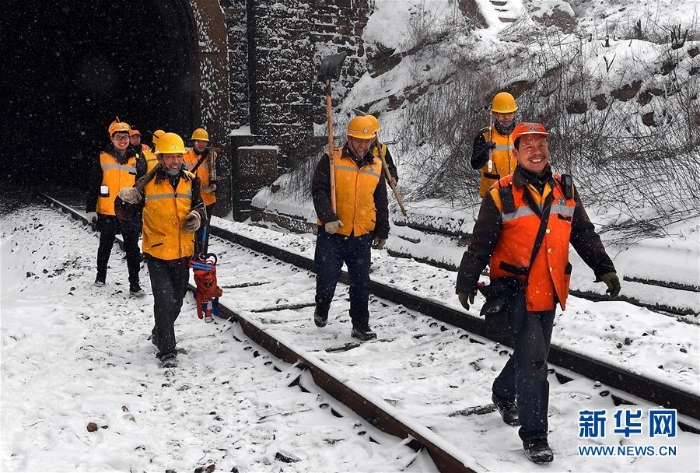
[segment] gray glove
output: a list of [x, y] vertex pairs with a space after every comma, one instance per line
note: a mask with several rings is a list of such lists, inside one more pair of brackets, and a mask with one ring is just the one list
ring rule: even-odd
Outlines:
[[95, 212], [87, 212], [86, 217], [88, 221], [88, 223], [90, 223], [97, 219], [97, 213]]
[[469, 309], [470, 305], [474, 303], [475, 295], [475, 293], [468, 294], [464, 293], [459, 293], [458, 296], [461, 305], [467, 310]]
[[123, 202], [131, 204], [136, 204], [140, 201], [142, 197], [140, 191], [134, 187], [126, 187], [128, 188], [123, 188], [119, 191], [118, 196]]
[[342, 222], [340, 220], [336, 220], [336, 221], [329, 222], [324, 225], [324, 228], [327, 234], [335, 234], [340, 228], [344, 226]]
[[606, 292], [610, 294], [611, 297], [615, 297], [619, 295], [621, 288], [619, 278], [615, 272], [609, 272], [601, 276], [601, 280], [606, 284], [608, 288]]
[[204, 193], [210, 194], [215, 192], [216, 190], [216, 185], [214, 184], [210, 184], [212, 185], [202, 185], [201, 187], [201, 191]]
[[201, 218], [199, 213], [195, 211], [191, 211], [185, 218], [183, 229], [188, 232], [193, 232], [197, 231], [200, 227], [201, 223]]
[[383, 249], [386, 243], [387, 239], [379, 238], [378, 237], [374, 239], [372, 246], [373, 249], [377, 249], [379, 250]]

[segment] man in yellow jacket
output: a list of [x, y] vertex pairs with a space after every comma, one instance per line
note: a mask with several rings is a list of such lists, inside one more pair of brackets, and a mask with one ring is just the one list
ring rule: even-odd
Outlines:
[[199, 190], [199, 180], [185, 168], [183, 158], [185, 152], [184, 141], [176, 133], [165, 133], [158, 139], [156, 150], [159, 166], [140, 192], [136, 187], [121, 189], [115, 204], [121, 208], [125, 206], [133, 212], [142, 206], [143, 222], [143, 240], [142, 245], [148, 267], [154, 299], [154, 326], [151, 340], [158, 349], [157, 356], [164, 367], [172, 367], [177, 365], [177, 354], [174, 324], [181, 310], [189, 276], [189, 261], [194, 253], [194, 232], [198, 230], [205, 216]]
[[515, 125], [515, 115], [518, 108], [513, 96], [507, 92], [500, 92], [494, 96], [491, 106], [490, 123], [488, 127], [481, 129], [474, 139], [471, 161], [472, 168], [480, 171], [481, 178], [479, 194], [482, 198], [494, 182], [512, 173], [516, 165], [516, 161], [513, 155], [513, 143], [511, 135]]
[[130, 125], [117, 119], [107, 127], [111, 143], [99, 156], [92, 168], [89, 180], [86, 207], [88, 221], [96, 220], [97, 228], [100, 233], [100, 241], [97, 256], [97, 271], [95, 286], [105, 286], [108, 263], [116, 234], [121, 233], [124, 241], [129, 277], [129, 289], [131, 294], [137, 296], [145, 295], [140, 286], [139, 276], [141, 257], [138, 242], [140, 227], [136, 216], [129, 220], [121, 221], [116, 218], [114, 202], [119, 191], [123, 188], [134, 186], [138, 155], [135, 150], [129, 149], [129, 139]]
[[202, 199], [205, 205], [207, 218], [206, 223], [197, 233], [196, 237], [201, 250], [205, 252], [208, 246], [208, 235], [204, 236], [205, 227], [209, 226], [216, 202], [216, 183], [218, 156], [216, 152], [208, 147], [210, 141], [208, 132], [202, 128], [198, 128], [193, 131], [191, 138], [193, 147], [184, 154], [184, 161], [187, 169], [191, 170], [202, 160], [202, 164], [197, 168], [195, 172], [201, 183], [201, 193]]
[[[369, 326], [369, 313], [368, 306], [370, 287], [369, 271], [371, 260], [371, 247], [382, 249], [388, 237], [389, 226], [387, 192], [380, 160], [372, 154], [372, 146], [376, 137], [376, 132], [373, 122], [367, 116], [357, 116], [350, 121], [347, 131], [347, 144], [334, 150], [331, 158], [326, 154], [318, 163], [312, 181], [312, 196], [318, 220], [318, 231], [314, 262], [317, 275], [314, 321], [319, 328], [327, 324], [329, 311], [343, 262], [347, 265], [350, 282], [350, 315], [353, 326], [351, 336], [364, 341], [376, 338], [376, 334]], [[330, 158], [333, 162], [334, 177], [332, 186]], [[333, 192], [337, 208], [333, 209]]]
[[[518, 297], [511, 304], [517, 308], [509, 313], [515, 350], [492, 385], [492, 400], [506, 424], [520, 426], [519, 433], [527, 458], [536, 463], [548, 463], [554, 459], [548, 443], [548, 407], [549, 391], [547, 358], [551, 340], [556, 305], [566, 308], [571, 268], [568, 257], [570, 243], [600, 281], [605, 283], [611, 296], [618, 296], [620, 283], [613, 264], [587, 215], [577, 191], [570, 179], [553, 173], [549, 164], [548, 132], [542, 124], [520, 122], [513, 131], [514, 153], [517, 163], [514, 173], [502, 178], [493, 185], [483, 199], [471, 242], [462, 259], [458, 273], [456, 288], [460, 303], [467, 309], [474, 300], [481, 271], [490, 264], [491, 286], [507, 279], [519, 281]], [[537, 242], [542, 243], [534, 254]]]

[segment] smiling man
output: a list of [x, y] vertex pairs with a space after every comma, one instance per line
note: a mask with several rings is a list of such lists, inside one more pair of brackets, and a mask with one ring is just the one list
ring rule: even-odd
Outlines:
[[139, 274], [141, 255], [138, 245], [140, 226], [137, 216], [129, 220], [119, 221], [115, 215], [114, 201], [121, 188], [131, 187], [135, 183], [137, 155], [129, 150], [129, 134], [131, 129], [128, 123], [121, 121], [117, 118], [108, 128], [110, 143], [106, 149], [100, 153], [91, 170], [86, 206], [87, 217], [89, 221], [96, 220], [97, 228], [100, 233], [100, 239], [97, 257], [97, 271], [95, 286], [105, 286], [108, 264], [116, 233], [122, 233], [124, 241], [129, 277], [129, 289], [131, 294], [137, 296], [145, 295], [140, 286]]
[[[318, 163], [312, 181], [312, 197], [318, 220], [318, 229], [314, 263], [317, 275], [314, 320], [317, 327], [325, 327], [328, 321], [328, 314], [343, 263], [347, 265], [350, 282], [350, 316], [353, 326], [351, 336], [364, 341], [376, 338], [376, 334], [369, 326], [369, 308], [371, 248], [382, 249], [387, 239], [389, 231], [388, 202], [381, 161], [372, 154], [372, 147], [376, 138], [376, 128], [372, 120], [366, 116], [357, 116], [348, 123], [347, 142], [342, 148], [335, 148], [330, 159], [327, 153]], [[331, 185], [331, 158], [333, 164], [334, 185]], [[333, 208], [331, 195], [335, 193], [337, 208]]]
[[461, 304], [468, 310], [477, 291], [477, 283], [482, 270], [489, 264], [491, 285], [503, 278], [517, 279], [520, 288], [510, 305], [509, 319], [512, 330], [514, 352], [492, 385], [492, 399], [505, 424], [520, 426], [519, 433], [527, 458], [536, 463], [553, 462], [553, 453], [547, 441], [548, 427], [547, 417], [549, 391], [547, 358], [550, 345], [556, 305], [565, 309], [572, 266], [568, 260], [570, 243], [599, 280], [606, 284], [611, 297], [617, 296], [621, 288], [613, 264], [587, 215], [571, 177], [552, 173], [549, 162], [550, 155], [547, 142], [549, 134], [543, 124], [520, 122], [513, 131], [514, 156], [518, 162], [514, 172], [493, 184], [483, 199], [470, 246], [464, 254], [458, 273], [456, 289]]

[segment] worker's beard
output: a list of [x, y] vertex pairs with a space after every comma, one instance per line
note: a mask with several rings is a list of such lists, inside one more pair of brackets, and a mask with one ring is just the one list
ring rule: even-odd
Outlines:
[[178, 168], [166, 168], [165, 170], [166, 174], [170, 177], [174, 177], [178, 175], [180, 171], [180, 170], [179, 166]]

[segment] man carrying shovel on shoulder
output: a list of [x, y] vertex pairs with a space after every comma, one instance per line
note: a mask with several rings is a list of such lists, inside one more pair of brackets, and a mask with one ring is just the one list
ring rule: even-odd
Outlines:
[[367, 116], [357, 116], [350, 121], [347, 131], [347, 142], [343, 147], [334, 149], [319, 161], [314, 174], [312, 184], [312, 196], [318, 219], [318, 231], [314, 263], [317, 274], [314, 321], [318, 327], [324, 327], [328, 321], [328, 314], [343, 262], [347, 265], [350, 282], [350, 315], [353, 325], [351, 336], [364, 341], [376, 338], [376, 333], [370, 329], [368, 304], [370, 289], [370, 278], [371, 248], [380, 249], [385, 245], [389, 231], [388, 203], [385, 180], [382, 171], [382, 162], [373, 155], [371, 148], [377, 135], [372, 122]]

